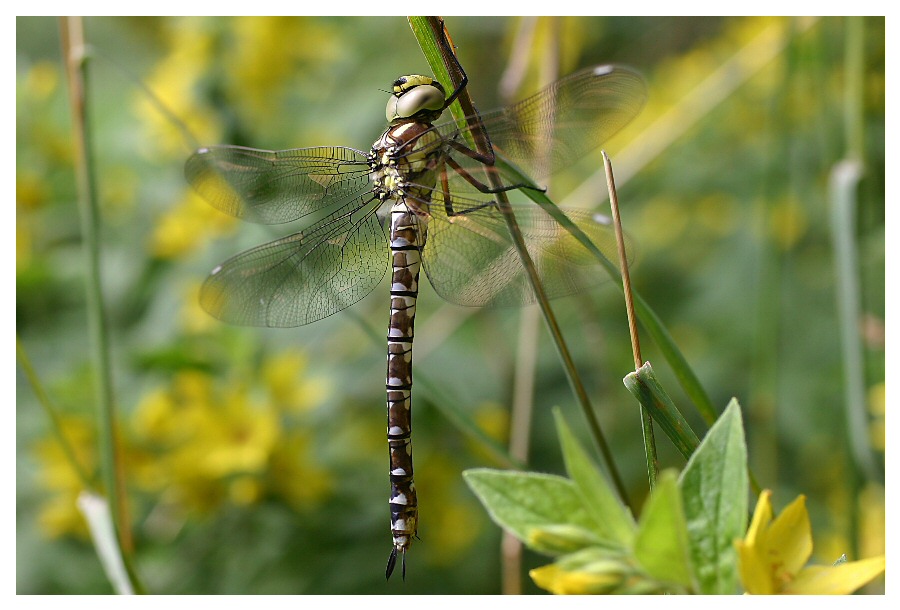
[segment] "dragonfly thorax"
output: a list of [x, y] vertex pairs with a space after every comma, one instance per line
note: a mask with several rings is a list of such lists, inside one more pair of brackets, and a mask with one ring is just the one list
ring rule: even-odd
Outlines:
[[371, 179], [375, 196], [381, 200], [407, 198], [411, 197], [425, 207], [430, 199], [430, 194], [436, 183], [436, 168], [441, 160], [443, 139], [437, 130], [433, 129], [430, 123], [419, 121], [407, 121], [389, 127], [374, 144], [368, 156]]

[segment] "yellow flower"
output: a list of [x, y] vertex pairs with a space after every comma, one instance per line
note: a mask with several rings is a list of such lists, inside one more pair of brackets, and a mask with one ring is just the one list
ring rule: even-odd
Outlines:
[[[43, 533], [52, 538], [73, 534], [85, 538], [89, 537], [86, 524], [75, 502], [84, 488], [84, 482], [73, 465], [68, 455], [55, 437], [46, 437], [37, 442], [34, 449], [39, 465], [39, 480], [43, 487], [54, 494], [42, 503], [38, 517], [38, 522]], [[90, 421], [71, 416], [65, 416], [62, 423], [63, 431], [75, 454], [75, 458], [83, 467], [91, 471], [96, 468], [97, 458], [95, 451], [96, 441], [94, 431]]]
[[850, 594], [883, 572], [885, 568], [885, 556], [881, 556], [854, 562], [847, 562], [832, 566], [806, 566], [813, 547], [809, 517], [805, 505], [805, 497], [801, 495], [774, 518], [771, 502], [771, 491], [765, 490], [760, 496], [750, 527], [744, 540], [736, 542], [739, 560], [741, 578], [746, 592], [752, 594]]
[[269, 462], [269, 484], [273, 491], [298, 511], [306, 510], [322, 501], [331, 493], [333, 486], [331, 474], [317, 464], [317, 456], [311, 437], [302, 430], [286, 433], [273, 450]]
[[212, 238], [233, 232], [237, 220], [217, 210], [192, 193], [187, 193], [182, 202], [171, 208], [162, 216], [150, 235], [148, 247], [153, 256], [166, 259], [184, 257], [201, 248]]
[[287, 350], [269, 357], [262, 365], [261, 376], [268, 388], [272, 404], [278, 408], [297, 413], [308, 411], [321, 404], [331, 392], [324, 378], [310, 376], [307, 369], [309, 359], [305, 352], [297, 350]]
[[184, 154], [185, 138], [184, 129], [201, 142], [213, 142], [218, 140], [223, 130], [222, 122], [214, 109], [204, 100], [197, 97], [198, 84], [209, 71], [218, 41], [216, 34], [217, 25], [215, 20], [204, 18], [183, 18], [164, 21], [162, 33], [168, 43], [168, 54], [156, 65], [145, 79], [146, 87], [169, 112], [183, 121], [184, 125], [179, 125], [159, 109], [156, 102], [143, 92], [139, 92], [135, 101], [136, 112], [147, 133], [140, 139], [141, 153], [149, 159], [162, 155], [169, 158], [182, 158]]
[[556, 595], [571, 595], [604, 593], [620, 584], [622, 580], [621, 574], [609, 572], [568, 571], [555, 564], [550, 564], [539, 568], [532, 569], [529, 573], [536, 585]]

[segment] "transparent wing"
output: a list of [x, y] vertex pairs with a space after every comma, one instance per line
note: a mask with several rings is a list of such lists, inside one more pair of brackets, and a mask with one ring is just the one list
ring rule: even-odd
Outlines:
[[[643, 106], [647, 95], [645, 82], [640, 74], [627, 67], [605, 65], [578, 71], [555, 82], [539, 92], [513, 105], [481, 114], [482, 123], [494, 149], [535, 179], [543, 178], [579, 160], [588, 152], [595, 149], [634, 118]], [[445, 138], [466, 144], [457, 123], [451, 121], [436, 126]], [[474, 171], [480, 163], [457, 152], [451, 155], [461, 165]], [[459, 176], [451, 177], [455, 184], [461, 184]]]
[[276, 327], [293, 327], [311, 323], [345, 309], [367, 295], [382, 279], [389, 264], [388, 240], [375, 213], [380, 202], [362, 195], [343, 206], [307, 230], [254, 248], [237, 255], [213, 270], [201, 288], [200, 303], [207, 312], [226, 322], [242, 325]]
[[355, 149], [343, 147], [321, 147], [276, 151], [261, 150], [236, 146], [215, 146], [200, 149], [187, 160], [184, 171], [187, 181], [202, 197], [219, 210], [248, 221], [265, 224], [278, 224], [291, 221], [342, 202], [369, 188], [369, 171], [365, 154]]
[[[516, 306], [535, 302], [534, 294], [501, 212], [493, 204], [483, 208], [485, 202], [454, 197], [453, 207], [457, 215], [449, 217], [438, 203], [440, 195], [436, 194], [431, 209], [432, 215], [423, 256], [424, 269], [435, 291], [444, 299], [460, 305], [473, 306]], [[608, 280], [609, 276], [593, 255], [574, 237], [538, 206], [527, 204], [512, 204], [513, 212], [544, 288], [550, 298], [569, 295]], [[617, 260], [615, 233], [607, 217], [583, 210], [565, 210], [566, 214], [591, 240], [605, 256], [613, 262]], [[626, 240], [626, 251], [631, 251], [630, 244]]]

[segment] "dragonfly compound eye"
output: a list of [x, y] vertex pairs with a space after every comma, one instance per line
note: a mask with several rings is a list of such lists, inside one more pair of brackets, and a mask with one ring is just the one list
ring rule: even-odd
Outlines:
[[[396, 93], [389, 99], [386, 110], [386, 117], [389, 123], [399, 119], [410, 118], [423, 111], [434, 113], [439, 113], [443, 108], [445, 97], [443, 89], [437, 82], [429, 80], [431, 84], [420, 84], [404, 90], [400, 94]], [[404, 84], [399, 88], [405, 88]], [[399, 87], [395, 85], [395, 90]]]
[[422, 75], [408, 75], [398, 78], [392, 85], [392, 90], [395, 95], [401, 94], [419, 85], [432, 85], [442, 89], [444, 88], [436, 81], [430, 77]]

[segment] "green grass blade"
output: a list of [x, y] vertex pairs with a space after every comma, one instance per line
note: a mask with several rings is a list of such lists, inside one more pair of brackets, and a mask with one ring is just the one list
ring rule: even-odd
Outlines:
[[[446, 66], [443, 49], [438, 39], [436, 17], [410, 16], [408, 20], [415, 37], [433, 73], [432, 75], [445, 87], [452, 87], [453, 80]], [[466, 124], [465, 119], [466, 113], [461, 105], [460, 100], [456, 99], [448, 109], [462, 130]], [[470, 148], [475, 148], [475, 143], [468, 130], [463, 129], [463, 134]]]
[[628, 389], [649, 412], [652, 418], [656, 422], [679, 451], [688, 460], [699, 445], [699, 439], [656, 379], [651, 365], [648, 361], [638, 371], [630, 373], [624, 378], [624, 384]]

